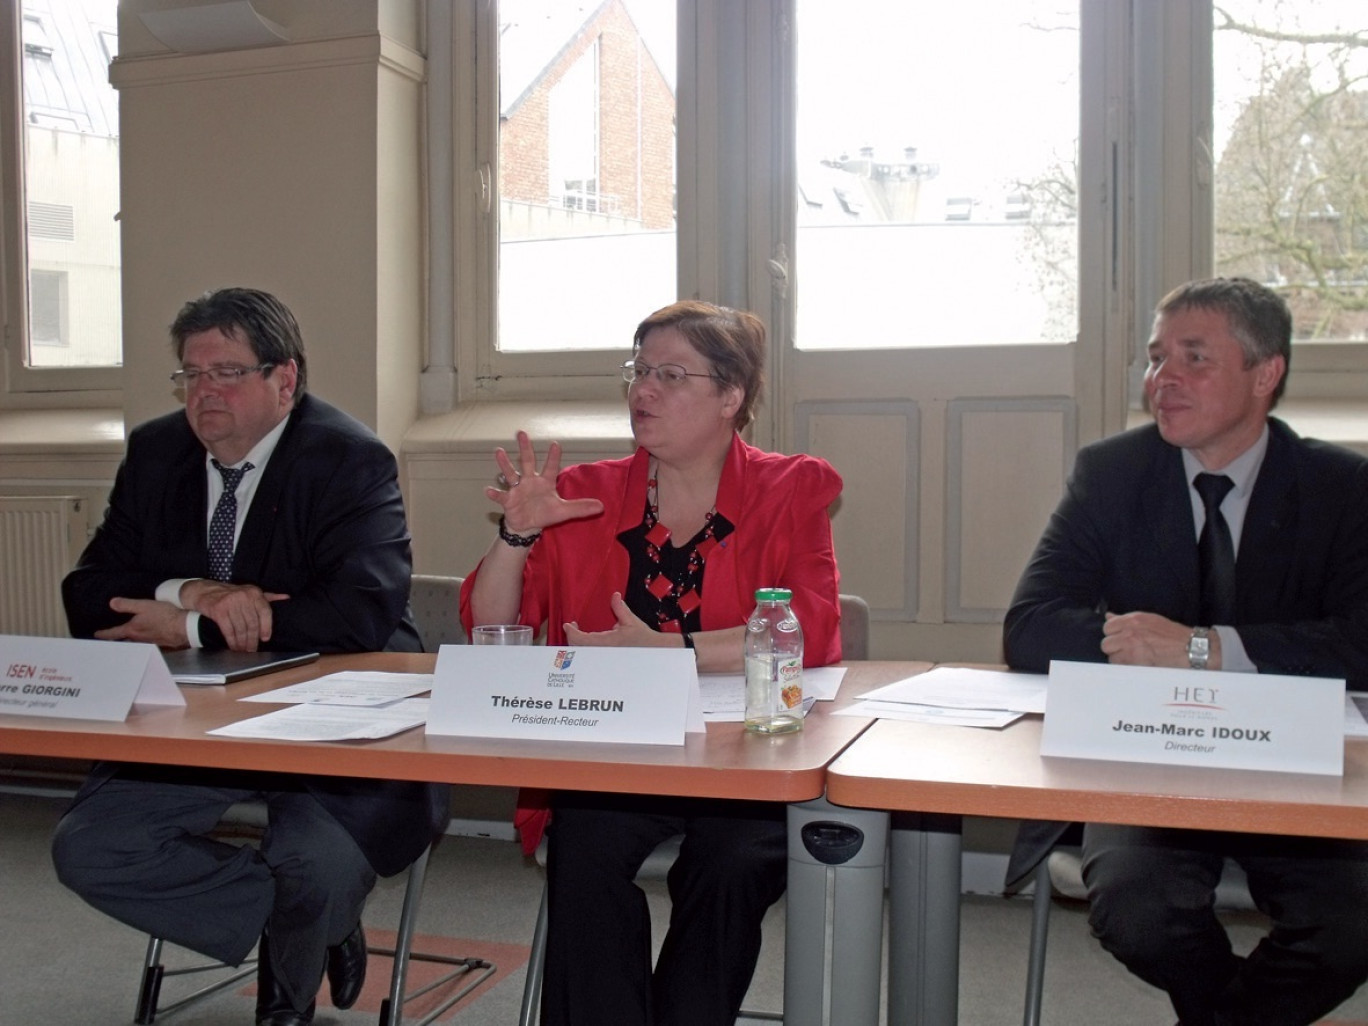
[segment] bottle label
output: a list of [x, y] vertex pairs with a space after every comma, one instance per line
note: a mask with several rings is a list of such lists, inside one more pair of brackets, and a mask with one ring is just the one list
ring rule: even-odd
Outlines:
[[779, 662], [777, 670], [777, 683], [781, 702], [787, 708], [792, 709], [801, 705], [803, 701], [802, 672], [802, 661], [798, 658], [788, 658]]

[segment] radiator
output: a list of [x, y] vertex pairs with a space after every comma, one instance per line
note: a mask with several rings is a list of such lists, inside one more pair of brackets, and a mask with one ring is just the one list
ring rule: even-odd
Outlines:
[[72, 568], [85, 540], [85, 517], [82, 511], [82, 499], [70, 496], [18, 497], [0, 496], [0, 634], [31, 635], [65, 637], [68, 633], [60, 592], [61, 579]]

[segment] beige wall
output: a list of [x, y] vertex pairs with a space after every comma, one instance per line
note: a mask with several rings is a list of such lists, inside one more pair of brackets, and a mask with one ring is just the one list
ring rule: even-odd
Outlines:
[[260, 2], [257, 9], [290, 28], [295, 42], [227, 53], [178, 54], [166, 51], [140, 24], [139, 12], [159, 5], [152, 0], [135, 0], [120, 7], [120, 27], [125, 43], [110, 75], [121, 94], [123, 286], [126, 382], [124, 412], [129, 425], [174, 408], [165, 329], [185, 299], [224, 285], [249, 285], [273, 291], [293, 309], [304, 331], [312, 390], [371, 425], [396, 451], [417, 413], [417, 383], [422, 357], [421, 92], [426, 67], [411, 38], [403, 42], [380, 33], [380, 23], [416, 35], [415, 5], [356, 0], [344, 3]]

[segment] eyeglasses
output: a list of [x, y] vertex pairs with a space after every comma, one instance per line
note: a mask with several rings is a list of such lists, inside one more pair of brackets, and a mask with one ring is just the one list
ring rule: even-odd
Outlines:
[[169, 379], [178, 387], [189, 388], [194, 386], [203, 378], [220, 387], [232, 387], [240, 383], [244, 376], [260, 371], [264, 372], [274, 367], [276, 363], [264, 363], [249, 367], [222, 366], [203, 369], [183, 369], [173, 372]]
[[688, 377], [714, 378], [715, 374], [707, 373], [689, 372], [682, 366], [675, 364], [665, 364], [654, 367], [639, 361], [627, 361], [622, 368], [623, 379], [630, 384], [641, 382], [654, 373], [659, 381], [667, 387], [673, 388], [681, 386]]

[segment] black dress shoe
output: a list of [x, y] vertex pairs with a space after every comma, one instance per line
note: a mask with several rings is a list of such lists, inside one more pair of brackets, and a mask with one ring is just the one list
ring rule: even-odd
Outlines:
[[291, 1002], [276, 980], [270, 962], [270, 956], [267, 936], [263, 933], [258, 949], [257, 992], [255, 1026], [308, 1026], [314, 1019], [315, 1003], [311, 1001], [306, 1009], [302, 1012], [294, 1008]]
[[354, 1004], [361, 992], [365, 980], [367, 963], [367, 950], [364, 932], [359, 921], [353, 932], [339, 944], [328, 948], [327, 955], [326, 972], [329, 983], [331, 1000], [336, 1009], [348, 1009]]
[[308, 1026], [313, 1022], [314, 1004], [311, 1003], [308, 1010], [303, 1013], [296, 1011], [292, 1008], [271, 1013], [264, 1016], [259, 1013], [256, 1019], [256, 1026]]

